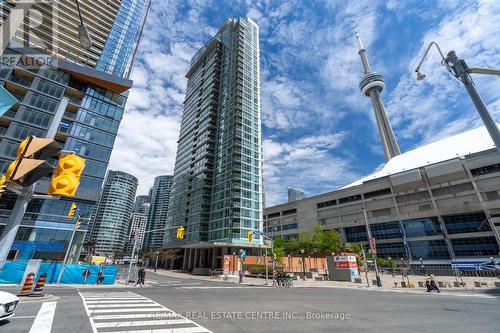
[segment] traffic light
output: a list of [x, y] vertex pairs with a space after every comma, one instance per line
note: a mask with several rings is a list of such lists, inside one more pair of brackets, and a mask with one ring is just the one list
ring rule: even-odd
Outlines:
[[253, 238], [253, 233], [252, 231], [248, 231], [247, 235], [248, 241], [248, 242], [252, 242]]
[[75, 228], [77, 230], [79, 230], [81, 226], [81, 219], [79, 215], [78, 217]]
[[74, 197], [79, 185], [79, 180], [85, 166], [85, 159], [82, 158], [73, 153], [63, 155], [59, 159], [58, 164], [54, 172], [48, 192], [47, 194], [68, 197]]
[[55, 154], [62, 150], [62, 148], [58, 143], [51, 139], [39, 138], [33, 136], [29, 136], [20, 144], [16, 155], [16, 159], [8, 167], [4, 178], [1, 185], [11, 182], [24, 187], [29, 186], [50, 173], [54, 169], [46, 160], [50, 158]]
[[182, 225], [181, 227], [177, 228], [177, 233], [176, 238], [179, 239], [184, 239], [185, 237], [185, 229]]
[[76, 204], [76, 203], [73, 202], [71, 206], [67, 216], [71, 219], [74, 215], [78, 208]]

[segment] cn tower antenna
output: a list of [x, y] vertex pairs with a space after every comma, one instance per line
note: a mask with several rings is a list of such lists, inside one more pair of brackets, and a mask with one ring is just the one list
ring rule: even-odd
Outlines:
[[384, 90], [385, 85], [383, 77], [380, 73], [372, 72], [371, 68], [368, 61], [366, 50], [363, 45], [358, 31], [356, 25], [353, 20], [353, 27], [359, 49], [358, 53], [359, 53], [364, 69], [364, 76], [359, 85], [362, 94], [371, 98], [372, 103], [376, 118], [380, 136], [386, 159], [388, 161], [393, 157], [400, 154], [400, 150], [383, 104], [380, 94]]

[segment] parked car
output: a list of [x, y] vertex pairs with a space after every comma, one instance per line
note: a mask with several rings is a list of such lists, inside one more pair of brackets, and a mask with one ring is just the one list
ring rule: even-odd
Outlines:
[[2, 291], [0, 291], [0, 321], [7, 319], [13, 316], [19, 301], [18, 297], [10, 293]]

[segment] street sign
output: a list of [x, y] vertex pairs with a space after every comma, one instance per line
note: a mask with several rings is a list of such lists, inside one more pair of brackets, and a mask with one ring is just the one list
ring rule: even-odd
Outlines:
[[247, 255], [245, 250], [240, 250], [239, 257], [241, 259], [245, 259]]
[[16, 98], [9, 93], [3, 86], [0, 86], [0, 117], [4, 115], [12, 106], [18, 102]]
[[376, 250], [376, 241], [374, 237], [371, 237], [369, 238], [370, 248], [372, 255], [376, 255], [377, 251]]

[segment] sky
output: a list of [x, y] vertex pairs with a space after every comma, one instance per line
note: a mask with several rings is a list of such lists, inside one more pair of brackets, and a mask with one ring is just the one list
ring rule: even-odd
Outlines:
[[[251, 17], [260, 27], [262, 118], [264, 161], [264, 179], [266, 206], [287, 202], [287, 185], [301, 190], [310, 196], [337, 189], [380, 168], [385, 160], [370, 99], [361, 95], [358, 85], [363, 72], [352, 27], [353, 19], [357, 25], [373, 71], [383, 74], [386, 85], [382, 97], [402, 153], [441, 138], [481, 126], [481, 121], [462, 84], [441, 65], [441, 58], [436, 48], [431, 49], [421, 71], [428, 75], [425, 81], [416, 81], [414, 70], [430, 41], [437, 41], [444, 54], [453, 49], [472, 66], [500, 68], [500, 1], [444, 1], [410, 0], [301, 1], [153, 0], [132, 75], [134, 81], [112, 155], [109, 168], [129, 172], [139, 179], [138, 194], [147, 194], [155, 176], [173, 173], [189, 64], [193, 54], [213, 36], [228, 18]], [[500, 122], [500, 93], [498, 77], [475, 75], [473, 79], [480, 94], [495, 120]]]

